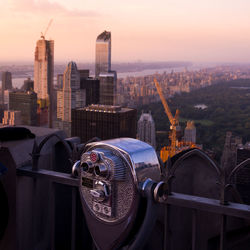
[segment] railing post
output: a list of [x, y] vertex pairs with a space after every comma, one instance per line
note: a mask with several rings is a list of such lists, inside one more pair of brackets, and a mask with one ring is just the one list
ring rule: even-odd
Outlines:
[[226, 176], [225, 169], [223, 168], [221, 173], [220, 188], [220, 204], [223, 205], [228, 205], [228, 201], [226, 197]]
[[51, 212], [50, 210], [51, 214], [51, 250], [54, 250], [55, 248], [55, 188], [56, 190], [55, 186], [56, 184], [52, 182], [51, 185], [51, 207], [50, 205]]
[[35, 248], [37, 242], [35, 241], [37, 240], [36, 237], [37, 228], [36, 224], [37, 212], [37, 179], [33, 179], [33, 184], [32, 195], [33, 193], [32, 200], [32, 216], [31, 220], [32, 226], [32, 247]]
[[220, 250], [226, 250], [226, 228], [227, 216], [225, 215], [221, 215], [221, 219], [220, 232]]
[[197, 228], [197, 211], [196, 209], [192, 209], [192, 250], [196, 250], [196, 244]]
[[171, 250], [172, 248], [171, 243], [170, 228], [169, 224], [170, 222], [169, 217], [170, 219], [170, 205], [165, 205], [164, 210], [164, 250]]
[[71, 250], [75, 250], [75, 239], [76, 223], [76, 188], [72, 187], [72, 203], [71, 220]]

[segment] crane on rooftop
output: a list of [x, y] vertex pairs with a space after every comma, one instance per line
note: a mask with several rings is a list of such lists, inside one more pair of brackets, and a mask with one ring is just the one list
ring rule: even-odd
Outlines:
[[177, 146], [178, 145], [177, 138], [176, 133], [177, 135], [177, 129], [178, 131], [180, 129], [179, 124], [179, 114], [180, 112], [177, 108], [175, 115], [176, 116], [173, 116], [169, 107], [165, 99], [161, 88], [160, 85], [156, 79], [157, 78], [154, 78], [154, 82], [158, 93], [160, 97], [162, 103], [166, 114], [170, 122], [170, 131], [169, 138], [171, 142], [171, 143], [168, 149], [169, 154], [167, 154], [171, 157], [176, 154]]
[[[154, 82], [162, 103], [164, 107], [165, 112], [170, 122], [170, 131], [169, 135], [170, 143], [171, 141], [170, 146], [166, 146], [162, 148], [160, 152], [160, 156], [164, 163], [168, 158], [169, 158], [182, 151], [191, 148], [201, 148], [201, 146], [195, 144], [195, 142], [189, 141], [178, 141], [177, 137], [177, 133], [180, 133], [181, 127], [180, 129], [179, 122], [179, 114], [180, 112], [178, 108], [176, 111], [175, 116], [173, 116], [169, 107], [165, 99], [161, 88], [157, 80], [154, 77]], [[188, 121], [187, 126], [189, 129], [194, 127], [194, 122], [192, 121]]]
[[45, 39], [45, 37], [47, 33], [47, 32], [51, 25], [53, 21], [53, 19], [51, 19], [48, 24], [46, 30], [45, 28], [44, 34], [42, 31], [41, 34], [41, 38], [44, 39]]

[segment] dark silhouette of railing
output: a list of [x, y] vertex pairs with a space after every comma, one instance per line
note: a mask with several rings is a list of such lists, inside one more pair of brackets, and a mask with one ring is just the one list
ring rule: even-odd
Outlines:
[[[227, 249], [227, 241], [226, 237], [227, 231], [227, 221], [228, 217], [237, 217], [250, 222], [250, 206], [243, 203], [234, 183], [233, 178], [239, 171], [250, 163], [250, 159], [248, 159], [236, 166], [230, 173], [226, 175], [225, 168], [220, 167], [202, 151], [197, 149], [192, 149], [173, 159], [169, 159], [164, 166], [162, 163], [162, 188], [163, 188], [161, 196], [157, 198], [155, 202], [158, 203], [165, 204], [164, 218], [164, 249], [173, 249], [170, 244], [171, 238], [168, 233], [170, 229], [169, 217], [172, 206], [176, 206], [193, 210], [192, 211], [192, 223], [191, 227], [192, 235], [192, 250], [197, 250], [197, 237], [199, 237], [199, 233], [197, 230], [197, 211], [203, 211], [216, 214], [220, 216], [220, 238], [219, 249], [223, 250]], [[176, 171], [187, 158], [196, 156], [206, 161], [209, 166], [216, 174], [217, 182], [220, 188], [220, 200], [186, 194], [173, 192], [172, 189], [172, 183], [176, 176]], [[76, 211], [76, 199], [78, 192], [79, 180], [70, 174], [53, 171], [51, 170], [39, 169], [38, 164], [42, 149], [46, 142], [52, 138], [56, 138], [65, 146], [69, 160], [73, 163], [76, 159], [77, 152], [75, 146], [72, 150], [67, 143], [57, 135], [50, 135], [43, 140], [38, 146], [35, 140], [32, 154], [31, 152], [32, 162], [32, 166], [24, 166], [17, 169], [17, 175], [33, 177], [34, 181], [34, 191], [36, 188], [36, 179], [40, 179], [44, 178], [51, 181], [53, 183], [57, 183], [69, 186], [72, 188], [72, 208], [71, 243], [71, 250], [75, 249]], [[54, 222], [55, 214], [55, 205], [52, 205], [50, 209], [52, 221], [51, 232], [52, 238], [51, 249], [54, 249], [54, 236], [55, 226]], [[51, 193], [52, 204], [54, 204], [55, 196], [55, 189], [53, 184], [52, 187]], [[237, 203], [228, 201], [229, 193], [233, 196]], [[33, 223], [34, 231], [36, 225], [35, 218], [33, 218]]]

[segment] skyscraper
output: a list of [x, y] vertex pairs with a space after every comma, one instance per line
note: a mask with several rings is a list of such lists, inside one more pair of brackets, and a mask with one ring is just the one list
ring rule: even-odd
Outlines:
[[107, 139], [123, 137], [129, 137], [136, 138], [136, 120], [137, 112], [135, 109], [125, 108], [121, 108], [120, 106], [102, 105], [90, 105], [90, 106], [83, 108], [72, 110], [72, 136], [79, 136], [82, 142], [86, 142], [90, 139], [94, 137], [98, 137], [103, 140]]
[[196, 143], [196, 128], [194, 124], [194, 121], [187, 121], [187, 125], [184, 132], [184, 140], [185, 142], [189, 142]]
[[52, 95], [53, 88], [54, 66], [54, 40], [45, 40], [43, 36], [42, 39], [38, 40], [36, 44], [35, 54], [34, 71], [34, 90], [37, 94], [37, 97], [41, 106], [42, 104], [48, 107], [39, 107], [42, 111], [48, 109], [49, 113], [49, 124], [52, 128], [52, 114], [53, 110]]
[[111, 32], [105, 31], [104, 31], [97, 37], [96, 42], [96, 56], [95, 75], [97, 77], [99, 77], [99, 74], [102, 73], [111, 71]]
[[3, 95], [3, 100], [4, 100], [3, 104], [5, 108], [5, 109], [9, 109], [9, 97], [10, 93], [14, 90], [7, 89], [9, 90], [4, 90]]
[[57, 88], [62, 88], [63, 86], [63, 74], [57, 74]]
[[30, 91], [34, 91], [34, 82], [30, 77], [28, 78], [25, 80], [24, 79], [24, 83], [22, 87], [21, 86], [21, 90], [26, 91], [24, 92]]
[[153, 119], [151, 113], [142, 113], [138, 122], [138, 126], [137, 124], [138, 130], [138, 139], [145, 142], [149, 144], [155, 148], [156, 147], [155, 130], [155, 124]]
[[4, 104], [4, 91], [7, 90], [11, 90], [12, 88], [12, 77], [11, 72], [5, 71], [6, 72], [2, 72], [2, 104]]
[[80, 73], [77, 68], [77, 66], [75, 62], [70, 62], [64, 72], [63, 77], [63, 89], [58, 91], [58, 96], [57, 94], [58, 99], [57, 104], [57, 118], [61, 120], [61, 126], [58, 127], [62, 129], [67, 133], [68, 136], [72, 135], [71, 134], [71, 113], [72, 109], [80, 108], [85, 106], [86, 102], [86, 90], [82, 89], [80, 89]]
[[116, 103], [116, 84], [117, 80], [116, 71], [110, 71], [112, 72], [104, 73], [100, 73], [99, 77], [100, 83], [100, 104], [107, 105], [115, 105]]
[[103, 105], [116, 105], [116, 90], [117, 76], [116, 71], [111, 71], [111, 32], [105, 31], [104, 31], [97, 37], [96, 44], [96, 67], [95, 72], [96, 78], [99, 78], [100, 82], [100, 101], [99, 103]]
[[89, 77], [89, 70], [79, 70], [80, 74], [80, 89], [84, 89], [86, 92], [86, 106], [88, 105], [95, 104], [99, 104], [100, 96], [100, 83], [99, 79], [95, 78]]
[[22, 122], [21, 115], [21, 111], [6, 110], [5, 112], [4, 110], [4, 116], [2, 120], [2, 124], [5, 125], [12, 125], [10, 126], [16, 125], [20, 125], [24, 124]]
[[9, 108], [10, 110], [14, 110], [21, 111], [22, 124], [26, 125], [35, 126], [37, 125], [37, 95], [35, 92], [31, 91], [26, 92], [18, 91], [14, 91], [9, 93]]

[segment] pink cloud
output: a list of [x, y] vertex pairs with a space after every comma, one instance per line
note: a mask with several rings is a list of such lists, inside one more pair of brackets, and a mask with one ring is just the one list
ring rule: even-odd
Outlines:
[[94, 17], [99, 16], [99, 13], [89, 10], [77, 10], [75, 9], [71, 10], [66, 8], [62, 5], [58, 3], [54, 3], [50, 2], [47, 0], [41, 0], [37, 1], [33, 0], [12, 0], [11, 3], [11, 9], [16, 12], [26, 13], [33, 14], [47, 14], [51, 15], [51, 14], [55, 15], [56, 14], [68, 16], [85, 17]]

